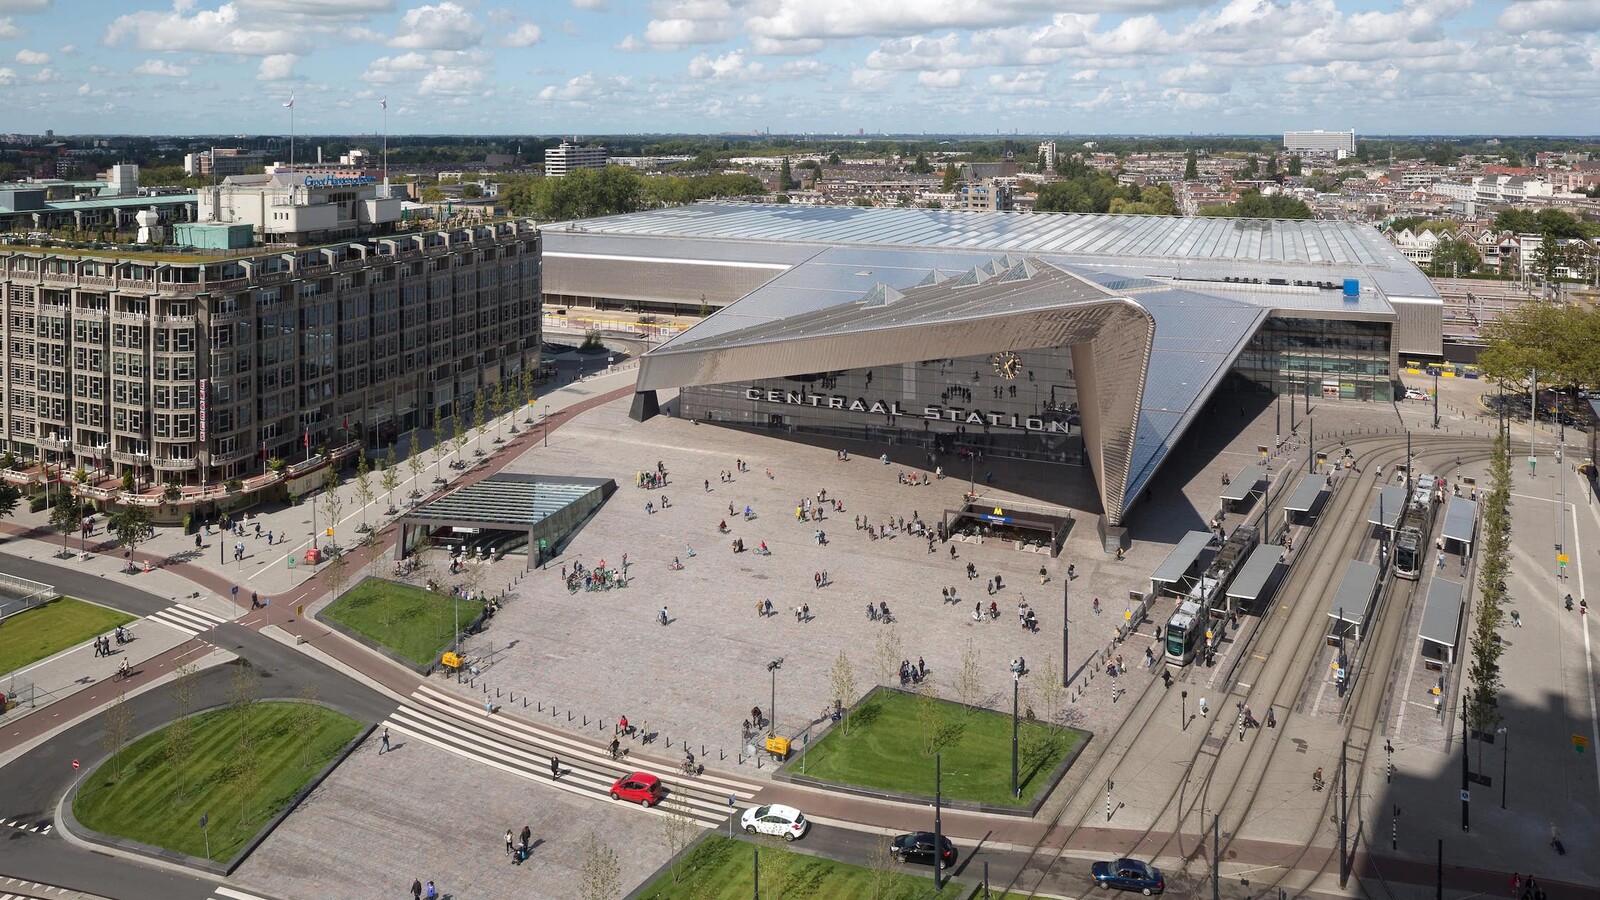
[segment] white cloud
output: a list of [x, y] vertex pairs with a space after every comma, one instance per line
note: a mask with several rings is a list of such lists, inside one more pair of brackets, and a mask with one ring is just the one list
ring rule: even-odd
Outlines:
[[779, 39], [908, 35], [946, 28], [975, 29], [1022, 24], [1058, 11], [1116, 14], [1143, 11], [1162, 11], [1194, 5], [1198, 0], [992, 0], [983, 4], [964, 0], [920, 0], [912, 10], [897, 4], [854, 0], [766, 0], [746, 23], [752, 33]]
[[297, 54], [277, 54], [263, 58], [259, 64], [256, 79], [260, 81], [275, 81], [289, 79], [293, 73], [293, 68], [300, 58]]
[[1497, 22], [1501, 28], [1514, 32], [1545, 30], [1554, 30], [1567, 32], [1600, 30], [1600, 5], [1588, 0], [1519, 0], [1510, 4], [1498, 17]]
[[989, 92], [997, 94], [1016, 94], [1035, 95], [1043, 93], [1046, 83], [1047, 72], [1041, 70], [1025, 70], [1016, 73], [1009, 78], [1000, 74], [992, 74], [988, 76], [986, 88]]
[[111, 22], [105, 36], [105, 43], [114, 46], [127, 42], [139, 49], [149, 51], [183, 51], [251, 56], [263, 56], [292, 51], [303, 42], [292, 30], [249, 27], [242, 22], [238, 7], [233, 3], [225, 3], [214, 11], [204, 9], [187, 16], [193, 3], [177, 0], [171, 12], [143, 11], [121, 16]]
[[485, 75], [484, 69], [475, 64], [464, 65], [435, 66], [422, 80], [418, 87], [418, 94], [424, 96], [434, 96], [455, 97], [481, 94]]
[[764, 66], [760, 63], [747, 62], [743, 50], [736, 50], [715, 58], [703, 53], [694, 58], [688, 65], [688, 72], [690, 76], [697, 79], [717, 81], [747, 81], [760, 79], [765, 76]]
[[234, 0], [240, 5], [253, 10], [259, 10], [266, 13], [329, 18], [358, 18], [391, 11], [395, 8], [395, 0]]
[[547, 85], [538, 92], [538, 100], [549, 102], [561, 102], [581, 106], [588, 106], [611, 97], [618, 97], [629, 92], [632, 87], [631, 79], [624, 76], [608, 76], [596, 77], [592, 72], [573, 77], [561, 85]]
[[78, 48], [72, 44], [68, 44], [59, 47], [57, 52], [64, 56], [71, 56], [76, 55]]
[[978, 55], [958, 53], [962, 38], [956, 33], [952, 32], [941, 38], [916, 36], [886, 41], [868, 55], [865, 64], [870, 68], [909, 70], [945, 70], [981, 67], [990, 63]]
[[800, 79], [823, 79], [832, 73], [832, 66], [814, 59], [791, 60], [781, 65], [778, 70], [779, 75], [787, 78]]
[[29, 79], [35, 83], [42, 84], [53, 83], [62, 80], [59, 73], [55, 69], [46, 67], [33, 74]]
[[758, 55], [810, 55], [818, 53], [826, 48], [827, 42], [822, 39], [776, 39], [760, 35], [753, 35], [750, 40], [750, 49]]
[[607, 0], [572, 0], [572, 4], [575, 8], [588, 11], [606, 11], [608, 8]]
[[522, 23], [502, 39], [502, 44], [509, 47], [530, 47], [540, 42], [542, 38], [542, 32], [538, 25], [531, 23]]
[[621, 41], [611, 48], [620, 52], [632, 53], [639, 52], [649, 49], [645, 43], [641, 41], [634, 35], [630, 33], [624, 37]]
[[49, 63], [51, 56], [47, 53], [30, 50], [25, 48], [20, 50], [16, 53], [15, 60], [19, 65], [37, 66], [41, 66]]
[[483, 28], [471, 12], [449, 0], [435, 5], [423, 5], [407, 11], [399, 22], [394, 36], [389, 43], [397, 48], [459, 50], [475, 46], [482, 40]]
[[368, 69], [359, 77], [362, 81], [373, 84], [391, 84], [408, 80], [416, 74], [428, 70], [430, 65], [426, 56], [420, 53], [408, 53], [390, 57], [379, 57], [368, 64]]
[[961, 85], [963, 72], [958, 69], [949, 69], [918, 72], [917, 80], [920, 85], [935, 89], [952, 89]]
[[864, 68], [857, 68], [852, 70], [850, 78], [850, 85], [853, 90], [860, 93], [878, 93], [886, 91], [898, 82], [898, 74], [893, 71]]
[[17, 84], [17, 74], [14, 70], [7, 67], [0, 67], [0, 86], [11, 86]]
[[25, 33], [21, 28], [17, 27], [9, 17], [0, 17], [0, 40], [5, 40], [14, 39], [23, 36]]
[[51, 8], [52, 0], [0, 0], [0, 13], [30, 13], [47, 11]]
[[732, 0], [656, 0], [652, 8], [655, 15], [644, 28], [644, 40], [655, 50], [676, 50], [695, 45], [725, 41], [737, 35], [739, 29], [738, 13]]
[[148, 59], [132, 70], [136, 74], [164, 77], [182, 78], [188, 76], [190, 72], [189, 67], [172, 64], [164, 60], [154, 59]]

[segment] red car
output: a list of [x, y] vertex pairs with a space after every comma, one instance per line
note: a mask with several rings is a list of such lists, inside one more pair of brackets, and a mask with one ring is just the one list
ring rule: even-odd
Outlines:
[[647, 807], [659, 803], [664, 793], [664, 788], [659, 778], [647, 773], [635, 772], [623, 776], [615, 781], [610, 790], [610, 797], [614, 800], [625, 800], [639, 803]]

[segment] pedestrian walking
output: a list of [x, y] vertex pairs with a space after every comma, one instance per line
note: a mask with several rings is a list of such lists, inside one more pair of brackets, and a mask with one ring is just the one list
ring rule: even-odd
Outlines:
[[553, 780], [559, 778], [560, 774], [560, 765], [559, 756], [552, 754], [550, 761], [551, 776]]
[[514, 847], [514, 839], [512, 830], [509, 827], [506, 831], [504, 838], [506, 855], [510, 855], [513, 851]]
[[438, 892], [432, 880], [427, 882], [424, 892], [425, 900], [437, 900], [438, 896]]
[[1046, 567], [1041, 566], [1039, 570], [1040, 582], [1042, 585], [1048, 582], [1048, 576]]
[[662, 626], [666, 626], [669, 621], [668, 611], [666, 606], [663, 606], [658, 613], [658, 620]]
[[1208, 707], [1206, 697], [1200, 697], [1198, 701], [1198, 709], [1202, 718], [1208, 718]]
[[414, 879], [413, 885], [411, 887], [411, 893], [414, 899], [415, 900], [420, 900], [423, 889], [420, 879]]
[[1266, 724], [1268, 728], [1275, 728], [1276, 722], [1275, 714], [1272, 708], [1269, 707], [1266, 717]]
[[1102, 611], [1101, 608], [1100, 598], [1094, 596], [1093, 601], [1092, 608], [1094, 615], [1100, 615]]
[[802, 614], [802, 622], [808, 622], [811, 617], [809, 610], [809, 604], [803, 603], [801, 608]]
[[1511, 886], [1511, 897], [1515, 900], [1520, 894], [1522, 886], [1522, 879], [1519, 872], [1514, 872], [1510, 880]]
[[523, 845], [529, 845], [531, 840], [531, 827], [525, 824], [520, 833], [520, 840]]
[[386, 726], [380, 738], [379, 756], [391, 750], [389, 730]]
[[485, 711], [486, 715], [492, 715], [494, 707], [491, 698], [486, 697], [484, 703]]

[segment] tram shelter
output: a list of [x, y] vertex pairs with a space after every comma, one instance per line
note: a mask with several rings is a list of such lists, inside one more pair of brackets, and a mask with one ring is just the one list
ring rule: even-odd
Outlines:
[[1236, 610], [1245, 610], [1256, 606], [1276, 580], [1284, 554], [1283, 548], [1274, 544], [1260, 544], [1252, 550], [1226, 594], [1232, 608]]
[[1268, 471], [1266, 465], [1252, 465], [1246, 467], [1225, 486], [1220, 496], [1224, 510], [1232, 512], [1247, 504], [1263, 482], [1267, 479]]
[[1215, 535], [1206, 531], [1189, 531], [1179, 542], [1151, 576], [1151, 596], [1183, 596], [1195, 582], [1203, 568], [1200, 564], [1200, 556], [1212, 543]]
[[1420, 653], [1429, 669], [1440, 670], [1453, 665], [1455, 650], [1459, 639], [1463, 610], [1463, 587], [1461, 583], [1435, 577], [1431, 581], [1424, 607], [1419, 634]]
[[1397, 528], [1404, 512], [1407, 493], [1403, 485], [1384, 485], [1375, 499], [1369, 515], [1369, 525], [1379, 525], [1391, 531]]
[[394, 549], [397, 561], [424, 544], [424, 539], [456, 547], [471, 554], [497, 557], [509, 552], [527, 552], [529, 570], [536, 567], [598, 510], [617, 488], [613, 479], [499, 473], [454, 490], [415, 508], [399, 520], [400, 534]]
[[1477, 520], [1477, 503], [1467, 498], [1456, 496], [1451, 498], [1446, 510], [1445, 521], [1441, 535], [1446, 550], [1459, 553], [1463, 558], [1471, 557], [1475, 539]]
[[1337, 645], [1341, 635], [1345, 638], [1359, 641], [1379, 586], [1381, 570], [1376, 566], [1360, 560], [1352, 560], [1348, 565], [1338, 588], [1330, 602], [1327, 615], [1335, 621], [1329, 631], [1328, 641], [1329, 645]]
[[1326, 492], [1326, 477], [1316, 473], [1308, 473], [1303, 475], [1285, 504], [1284, 511], [1286, 525], [1292, 525], [1309, 519], [1320, 503]]

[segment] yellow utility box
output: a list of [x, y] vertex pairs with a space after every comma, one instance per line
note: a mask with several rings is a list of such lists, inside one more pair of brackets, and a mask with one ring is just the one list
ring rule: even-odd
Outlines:
[[790, 748], [790, 739], [778, 736], [769, 736], [765, 741], [765, 748], [768, 752], [781, 759], [786, 758]]

